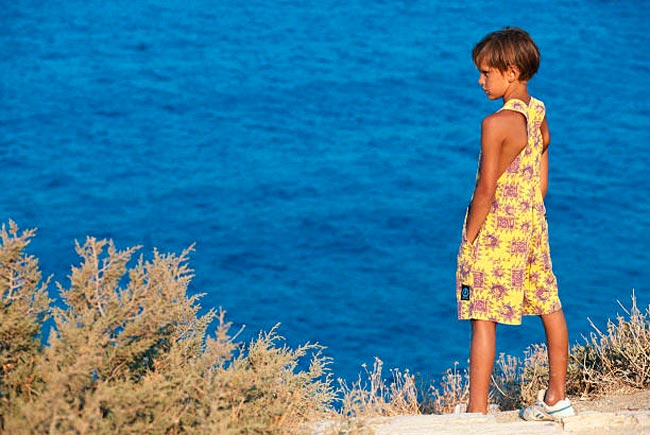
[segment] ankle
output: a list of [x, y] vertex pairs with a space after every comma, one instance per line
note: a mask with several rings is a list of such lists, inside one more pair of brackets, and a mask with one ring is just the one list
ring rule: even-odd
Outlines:
[[548, 389], [545, 394], [544, 401], [548, 406], [553, 406], [558, 402], [564, 399], [565, 398], [565, 394], [563, 390], [559, 391]]
[[486, 405], [482, 407], [480, 406], [476, 406], [470, 401], [467, 407], [466, 413], [476, 413], [487, 414], [487, 403]]

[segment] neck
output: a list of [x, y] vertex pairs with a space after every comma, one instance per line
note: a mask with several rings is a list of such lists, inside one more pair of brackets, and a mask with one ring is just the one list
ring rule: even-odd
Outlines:
[[512, 99], [518, 99], [524, 101], [527, 105], [530, 101], [531, 97], [527, 89], [527, 82], [514, 81], [508, 88], [505, 93], [503, 97], [503, 102], [505, 103]]

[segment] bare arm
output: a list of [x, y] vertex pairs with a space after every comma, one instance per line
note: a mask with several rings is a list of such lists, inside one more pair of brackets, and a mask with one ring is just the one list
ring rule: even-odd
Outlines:
[[550, 133], [547, 121], [545, 117], [541, 127], [541, 131], [543, 139], [544, 149], [541, 159], [541, 165], [540, 176], [541, 178], [540, 183], [542, 196], [545, 197], [548, 189], [548, 147], [550, 143]]
[[499, 121], [497, 114], [486, 117], [482, 122], [481, 145], [481, 158], [479, 178], [478, 182], [476, 186], [466, 226], [466, 237], [469, 242], [473, 243], [490, 210], [495, 194], [497, 185], [499, 158], [505, 135], [504, 123]]

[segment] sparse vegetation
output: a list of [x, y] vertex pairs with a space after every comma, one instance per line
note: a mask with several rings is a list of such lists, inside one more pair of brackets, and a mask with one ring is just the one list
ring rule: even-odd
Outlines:
[[[408, 371], [393, 369], [385, 380], [382, 361], [377, 358], [351, 386], [341, 379], [335, 384], [321, 345], [309, 343], [290, 349], [275, 328], [246, 343], [237, 340], [223, 311], [208, 310], [202, 314], [198, 295], [187, 295], [192, 272], [187, 263], [191, 248], [178, 255], [154, 252], [151, 260], [133, 258], [139, 248], [119, 250], [109, 241], [90, 238], [76, 247], [81, 263], [72, 268], [68, 285], [57, 284], [61, 303], [54, 304], [48, 297], [49, 279], [43, 279], [37, 259], [25, 253], [34, 230], [20, 231], [12, 221], [0, 229], [0, 433], [161, 433], [275, 434], [310, 433], [314, 421], [334, 420], [327, 433], [338, 434], [364, 433], [362, 418], [427, 413], [448, 413], [468, 398], [468, 372], [456, 364], [436, 383], [419, 381]], [[605, 333], [596, 328], [583, 344], [574, 345], [569, 362], [568, 394], [582, 396], [598, 396], [621, 388], [644, 389], [650, 388], [650, 307], [641, 312], [633, 293], [631, 307], [607, 325]], [[534, 401], [537, 390], [549, 381], [545, 346], [532, 345], [522, 359], [502, 354], [496, 361], [490, 398], [502, 410], [515, 409]], [[52, 325], [51, 331], [42, 331], [47, 318]], [[217, 323], [213, 333], [208, 333], [213, 322]]]
[[[650, 305], [643, 313], [637, 306], [637, 301], [633, 292], [630, 310], [619, 303], [626, 316], [618, 315], [616, 322], [610, 320], [607, 325], [607, 332], [603, 333], [592, 323], [593, 331], [584, 343], [573, 346], [569, 358], [567, 382], [567, 395], [585, 398], [595, 398], [608, 393], [626, 391], [630, 392], [650, 388]], [[509, 410], [518, 409], [534, 402], [538, 391], [548, 385], [549, 373], [546, 345], [534, 344], [525, 351], [523, 359], [508, 355], [501, 354], [495, 363], [490, 394], [491, 403], [498, 405], [501, 410]], [[459, 370], [457, 362], [453, 369], [449, 369], [438, 384], [430, 386], [430, 394], [422, 403], [424, 411], [432, 413], [450, 413], [458, 403], [467, 403], [469, 395], [469, 375], [467, 369]]]
[[0, 249], [0, 430], [5, 426], [5, 420], [16, 414], [19, 407], [17, 403], [36, 399], [38, 392], [43, 388], [43, 381], [38, 366], [42, 348], [39, 336], [42, 324], [48, 316], [50, 301], [47, 295], [47, 281], [43, 283], [37, 259], [23, 253], [35, 231], [26, 231], [19, 237], [16, 225], [12, 222], [7, 230], [3, 225], [0, 235], [1, 244]]
[[412, 415], [419, 413], [419, 408], [415, 378], [408, 370], [403, 373], [398, 369], [391, 370], [392, 378], [388, 384], [383, 377], [383, 362], [376, 357], [372, 370], [368, 370], [364, 363], [363, 367], [366, 377], [359, 376], [359, 379], [350, 386], [343, 380], [339, 379], [340, 391], [342, 395], [341, 415], [356, 417], [379, 416]]
[[650, 306], [643, 311], [638, 308], [636, 298], [633, 292], [631, 304], [629, 309], [619, 302], [619, 305], [626, 315], [618, 315], [616, 321], [607, 321], [606, 332], [602, 332], [592, 323], [593, 331], [583, 344], [574, 346], [571, 353], [569, 380], [568, 387], [571, 393], [577, 395], [599, 395], [624, 388], [645, 389], [650, 387]]
[[[179, 255], [155, 253], [149, 262], [141, 256], [133, 267], [128, 267], [136, 248], [118, 251], [112, 243], [89, 238], [76, 248], [82, 263], [72, 269], [69, 286], [58, 285], [62, 306], [51, 305], [47, 295], [47, 282], [42, 283], [37, 261], [23, 252], [34, 231], [19, 232], [14, 223], [1, 229], [0, 264], [0, 360], [0, 433], [166, 433], [293, 433], [303, 422], [330, 414], [335, 392], [327, 372], [328, 359], [322, 355], [320, 345], [308, 344], [292, 349], [283, 344], [275, 328], [246, 344], [234, 341], [223, 313], [212, 311], [200, 316], [199, 295], [187, 296], [187, 289], [193, 274], [187, 265], [188, 250]], [[46, 346], [37, 338], [47, 313], [52, 313], [54, 325]], [[215, 334], [207, 336], [208, 325], [216, 318], [218, 325]], [[298, 368], [303, 361], [306, 369]]]

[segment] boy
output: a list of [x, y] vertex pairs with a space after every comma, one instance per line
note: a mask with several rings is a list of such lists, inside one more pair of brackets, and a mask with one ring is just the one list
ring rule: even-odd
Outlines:
[[470, 397], [467, 412], [487, 413], [489, 384], [495, 356], [496, 323], [518, 325], [522, 315], [539, 315], [545, 328], [550, 366], [550, 380], [548, 389], [539, 392], [537, 403], [524, 410], [522, 416], [528, 420], [554, 420], [574, 414], [572, 404], [565, 396], [565, 388], [568, 353], [568, 334], [550, 258], [544, 200], [548, 183], [548, 148], [550, 136], [543, 103], [530, 96], [526, 84], [538, 70], [540, 58], [539, 50], [527, 32], [517, 28], [506, 28], [488, 35], [477, 44], [472, 53], [474, 62], [480, 73], [479, 83], [490, 100], [503, 99], [504, 105], [499, 111], [486, 117], [482, 123], [481, 152], [475, 190], [466, 215], [458, 258], [457, 281], [458, 318], [471, 320], [472, 335], [470, 351]]

